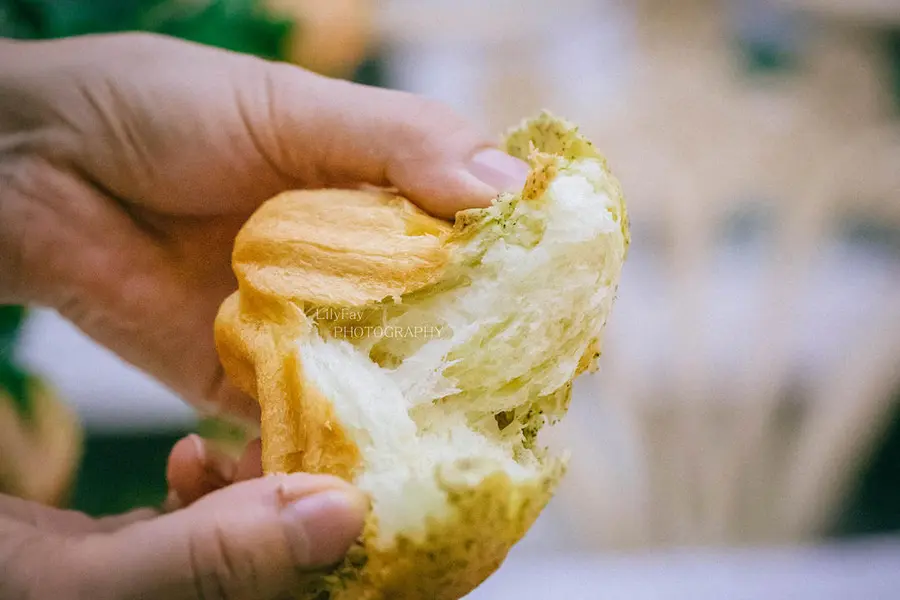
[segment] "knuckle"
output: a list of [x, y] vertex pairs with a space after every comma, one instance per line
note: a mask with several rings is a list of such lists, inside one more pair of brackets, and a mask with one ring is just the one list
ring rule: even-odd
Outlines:
[[220, 522], [193, 535], [189, 539], [189, 566], [197, 597], [206, 600], [237, 600], [261, 594], [260, 582], [253, 558], [238, 544], [232, 543], [224, 525]]

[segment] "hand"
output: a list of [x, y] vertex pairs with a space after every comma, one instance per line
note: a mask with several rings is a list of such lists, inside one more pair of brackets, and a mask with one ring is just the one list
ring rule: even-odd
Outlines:
[[444, 106], [404, 93], [375, 89], [316, 76], [298, 68], [143, 33], [75, 38], [45, 42], [0, 41], [0, 302], [32, 302], [52, 307], [98, 341], [156, 377], [195, 405], [254, 418], [258, 407], [226, 382], [213, 347], [212, 322], [220, 301], [235, 287], [229, 258], [235, 233], [260, 202], [287, 188], [368, 185], [393, 186], [430, 212], [446, 218], [465, 207], [485, 205], [502, 189], [521, 187], [528, 169], [523, 163], [491, 147], [492, 143]]
[[[146, 509], [115, 517], [92, 519], [80, 513], [49, 508], [0, 495], [0, 597], [5, 599], [66, 600], [74, 599], [117, 600], [132, 598], [163, 598], [167, 600], [252, 599], [283, 598], [298, 586], [304, 571], [336, 563], [360, 534], [367, 504], [363, 495], [338, 478], [297, 474], [241, 481], [168, 514]], [[188, 472], [203, 465], [194, 439], [185, 439], [174, 449], [169, 473], [183, 466]], [[241, 462], [250, 468], [242, 477], [253, 475], [253, 458]], [[191, 480], [195, 493], [205, 493]]]

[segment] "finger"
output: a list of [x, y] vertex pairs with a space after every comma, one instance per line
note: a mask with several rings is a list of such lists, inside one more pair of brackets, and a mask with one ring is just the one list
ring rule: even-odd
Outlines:
[[241, 458], [238, 462], [235, 481], [243, 481], [260, 477], [263, 475], [262, 466], [261, 440], [258, 438], [251, 441], [247, 446]]
[[191, 600], [214, 597], [230, 598], [271, 597], [287, 593], [297, 586], [304, 570], [319, 568], [337, 562], [360, 534], [368, 505], [365, 496], [341, 480], [333, 477], [296, 474], [270, 477], [239, 483], [209, 495], [187, 508], [151, 521], [136, 524], [115, 533], [89, 537], [72, 544], [69, 560], [70, 576], [80, 583], [83, 596], [97, 599], [143, 597]]
[[[84, 529], [81, 533], [89, 533], [112, 532], [136, 523], [146, 521], [159, 516], [162, 512], [158, 509], [150, 508], [139, 508], [118, 515], [114, 515], [91, 519], [89, 517], [90, 525], [89, 529]], [[79, 533], [74, 531], [68, 533]]]
[[78, 539], [90, 534], [98, 534], [152, 515], [153, 511], [137, 511], [120, 516], [96, 520], [79, 513], [51, 508], [12, 497], [0, 495], [0, 571], [3, 575], [0, 579], [0, 598], [68, 598], [78, 595], [73, 590], [73, 582], [64, 570], [68, 564], [68, 548], [67, 539]]
[[43, 531], [65, 533], [74, 533], [91, 529], [93, 520], [81, 513], [73, 512], [40, 505], [38, 503], [7, 495], [0, 495], [0, 514], [6, 521], [15, 521], [29, 527]]
[[7, 520], [12, 520], [42, 532], [64, 535], [73, 535], [98, 532], [113, 531], [121, 527], [157, 516], [160, 512], [152, 509], [138, 509], [124, 514], [94, 519], [83, 513], [46, 506], [37, 503], [6, 495], [0, 495], [0, 516]]
[[311, 75], [295, 67], [281, 64], [266, 70], [267, 85], [246, 91], [250, 98], [247, 105], [259, 107], [260, 116], [251, 120], [274, 163], [291, 176], [310, 183], [325, 186], [360, 183], [394, 187], [433, 215], [449, 218], [463, 208], [488, 205], [499, 192], [522, 190], [528, 171], [527, 164], [494, 148], [495, 143], [456, 113], [440, 103], [407, 93], [370, 87]]
[[238, 464], [232, 458], [210, 446], [198, 435], [192, 434], [178, 441], [170, 453], [166, 475], [169, 488], [178, 500], [169, 498], [167, 510], [191, 504], [200, 498], [232, 483], [235, 479]]
[[[261, 458], [261, 443], [259, 437], [249, 443], [238, 461], [234, 461], [228, 456], [215, 450], [200, 437], [193, 434], [177, 442], [170, 454], [167, 470], [167, 477], [170, 493], [164, 505], [165, 513], [188, 506], [202, 497], [232, 483], [257, 478], [263, 476]], [[208, 465], [211, 456], [213, 465]]]

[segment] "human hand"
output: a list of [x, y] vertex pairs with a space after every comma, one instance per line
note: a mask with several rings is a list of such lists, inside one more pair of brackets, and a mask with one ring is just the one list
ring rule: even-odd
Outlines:
[[[343, 481], [335, 477], [294, 474], [243, 481], [204, 496], [184, 509], [170, 504], [171, 513], [144, 509], [121, 516], [93, 519], [76, 512], [59, 510], [7, 496], [0, 496], [0, 594], [3, 599], [64, 600], [87, 598], [94, 600], [122, 600], [132, 598], [163, 598], [167, 600], [252, 599], [283, 598], [299, 586], [304, 572], [336, 563], [360, 534], [367, 507], [366, 497]], [[197, 456], [176, 460], [177, 453], [191, 455], [184, 447], [193, 443], [187, 438], [173, 452], [173, 464], [189, 465]]]
[[54, 308], [96, 340], [153, 375], [196, 406], [255, 418], [258, 406], [226, 382], [215, 352], [211, 325], [220, 302], [235, 287], [230, 264], [231, 245], [238, 229], [261, 202], [284, 189], [367, 184], [395, 187], [432, 214], [450, 218], [458, 209], [486, 204], [502, 189], [522, 187], [527, 170], [525, 164], [498, 151], [465, 121], [440, 104], [399, 92], [375, 89], [320, 77], [293, 67], [144, 33], [85, 37], [43, 42], [0, 41], [0, 302], [38, 303]]

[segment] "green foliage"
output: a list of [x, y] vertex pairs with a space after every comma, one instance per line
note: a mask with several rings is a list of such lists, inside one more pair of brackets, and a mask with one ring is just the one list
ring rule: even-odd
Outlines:
[[47, 39], [94, 33], [103, 33], [121, 31], [145, 31], [169, 35], [213, 46], [256, 55], [271, 59], [282, 59], [285, 46], [294, 26], [291, 21], [274, 17], [261, 8], [257, 0], [0, 0], [0, 35], [25, 39]]
[[[900, 532], [900, 410], [895, 408], [886, 431], [870, 462], [861, 469], [855, 487], [850, 494], [841, 514], [829, 534], [835, 537], [858, 536], [889, 532], [894, 533]], [[898, 390], [893, 405], [900, 408], [900, 390]]]
[[0, 361], [4, 361], [11, 360], [14, 346], [17, 340], [20, 327], [24, 320], [25, 312], [24, 308], [19, 306], [0, 305]]
[[[0, 37], [23, 39], [48, 39], [87, 34], [123, 31], [145, 31], [168, 35], [212, 46], [255, 55], [272, 60], [285, 60], [287, 43], [297, 27], [295, 23], [271, 14], [261, 7], [261, 0], [0, 0]], [[382, 63], [376, 55], [360, 64], [353, 80], [364, 84], [378, 86], [383, 85]]]
[[29, 389], [31, 379], [29, 375], [13, 363], [10, 362], [0, 361], [0, 399], [10, 399], [21, 418], [28, 420], [32, 413], [32, 409], [30, 401]]
[[175, 443], [188, 432], [180, 430], [168, 432], [125, 434], [120, 432], [110, 433], [92, 432], [85, 441], [84, 454], [69, 508], [82, 511], [93, 516], [100, 516], [121, 513], [138, 507], [159, 506], [165, 498], [167, 489], [165, 472], [168, 455]]
[[895, 106], [895, 110], [900, 112], [900, 29], [895, 29], [888, 33], [886, 37], [887, 50], [890, 62], [892, 90], [894, 95]]
[[386, 75], [384, 71], [384, 63], [380, 56], [376, 53], [371, 55], [359, 65], [352, 79], [355, 82], [371, 86], [383, 87], [385, 83]]
[[790, 52], [776, 45], [761, 43], [746, 43], [740, 47], [745, 62], [745, 66], [750, 74], [767, 73], [786, 70], [795, 66], [795, 56]]
[[0, 397], [10, 399], [22, 418], [28, 418], [31, 414], [28, 389], [30, 382], [30, 376], [16, 365], [14, 352], [20, 329], [25, 317], [24, 307], [0, 305]]

